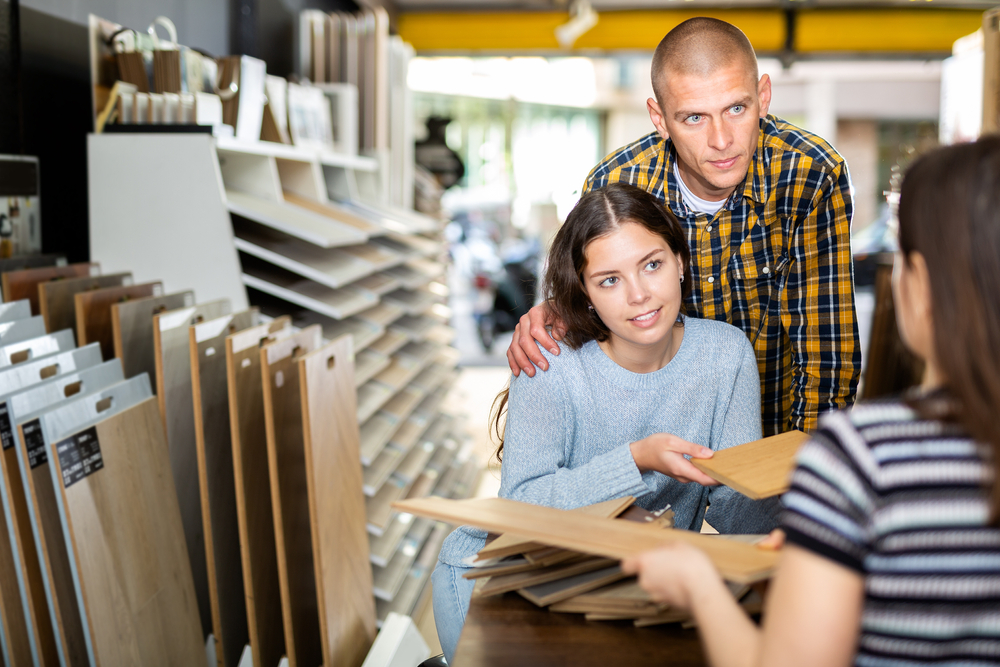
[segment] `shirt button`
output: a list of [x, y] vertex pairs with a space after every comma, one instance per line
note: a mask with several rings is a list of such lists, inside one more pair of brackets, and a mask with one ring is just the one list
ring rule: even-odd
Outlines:
[[768, 274], [769, 273], [769, 269], [768, 267], [764, 267], [762, 270], [762, 271], [764, 274]]
[[707, 282], [711, 284], [712, 283], [714, 282], [714, 277], [712, 277], [710, 276], [707, 280]]
[[713, 228], [710, 224], [706, 229], [707, 232], [711, 232]]

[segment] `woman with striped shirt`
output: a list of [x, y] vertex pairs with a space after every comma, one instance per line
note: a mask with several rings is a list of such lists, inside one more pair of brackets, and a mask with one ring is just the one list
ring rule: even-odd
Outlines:
[[915, 162], [903, 181], [898, 210], [900, 250], [895, 261], [893, 287], [897, 320], [904, 344], [927, 363], [922, 385], [899, 399], [857, 405], [852, 411], [830, 414], [799, 453], [782, 520], [787, 538], [759, 628], [738, 608], [708, 558], [694, 548], [680, 544], [641, 555], [623, 563], [655, 599], [693, 612], [711, 665], [824, 666], [994, 665], [1000, 663], [1000, 487], [996, 482], [1000, 458], [1000, 137], [992, 136], [973, 143], [939, 149]]

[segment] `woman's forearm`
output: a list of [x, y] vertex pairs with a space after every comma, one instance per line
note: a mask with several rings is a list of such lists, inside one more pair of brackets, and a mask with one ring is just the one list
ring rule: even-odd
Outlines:
[[716, 576], [706, 580], [692, 599], [692, 613], [697, 623], [708, 661], [713, 667], [750, 667], [756, 664], [760, 649], [761, 635], [759, 627], [754, 623], [740, 606], [722, 580]]

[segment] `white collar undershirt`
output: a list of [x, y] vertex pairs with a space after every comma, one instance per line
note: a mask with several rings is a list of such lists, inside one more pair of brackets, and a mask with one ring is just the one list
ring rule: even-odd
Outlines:
[[722, 209], [728, 200], [710, 201], [702, 199], [693, 194], [682, 178], [678, 168], [676, 160], [673, 165], [673, 173], [677, 181], [682, 197], [683, 201], [687, 207], [699, 213], [706, 214], [712, 217]]

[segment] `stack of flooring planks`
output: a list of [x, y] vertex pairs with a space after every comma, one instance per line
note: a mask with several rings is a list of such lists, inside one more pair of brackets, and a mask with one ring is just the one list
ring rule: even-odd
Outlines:
[[478, 526], [497, 533], [477, 555], [473, 567], [464, 577], [477, 580], [473, 595], [486, 596], [515, 592], [535, 604], [555, 612], [584, 614], [588, 620], [631, 621], [637, 626], [690, 621], [689, 615], [653, 601], [620, 567], [620, 559], [675, 540], [691, 542], [704, 549], [728, 581], [731, 591], [750, 613], [759, 611], [760, 598], [750, 590], [750, 584], [768, 578], [776, 562], [776, 554], [752, 546], [764, 536], [702, 535], [672, 528], [673, 513], [668, 509], [656, 515], [633, 505], [634, 498], [624, 497], [569, 511], [536, 506], [498, 498], [459, 501], [431, 498], [398, 502], [396, 508], [427, 519]]

